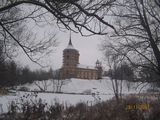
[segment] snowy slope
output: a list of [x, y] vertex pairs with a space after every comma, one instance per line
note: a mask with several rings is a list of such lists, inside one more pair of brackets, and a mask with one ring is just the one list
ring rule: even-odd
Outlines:
[[[0, 96], [0, 105], [2, 106], [3, 110], [2, 112], [0, 109], [0, 113], [9, 111], [8, 110], [8, 106], [11, 101], [19, 102], [20, 98], [28, 94], [30, 94], [30, 98], [27, 98], [27, 100], [32, 99], [38, 99], [40, 98], [45, 102], [49, 104], [54, 104], [55, 100], [56, 101], [60, 103], [65, 104], [71, 105], [70, 104], [74, 105], [80, 102], [91, 103], [95, 103], [98, 101], [104, 101], [109, 99], [113, 97], [114, 96], [112, 87], [112, 83], [110, 79], [110, 78], [107, 77], [100, 80], [91, 80], [75, 79], [75, 78], [68, 80], [64, 80], [63, 83], [64, 84], [61, 89], [61, 92], [64, 92], [65, 94], [47, 93], [38, 93], [37, 97], [35, 98], [33, 97], [31, 92], [23, 92], [17, 91], [15, 96], [14, 94], [4, 96]], [[57, 81], [49, 80], [45, 81], [36, 81], [36, 83], [22, 85], [17, 87], [18, 90], [21, 87], [25, 87], [32, 91], [34, 90], [38, 91], [41, 89], [38, 87], [44, 88], [45, 85], [46, 87], [46, 91], [55, 92], [55, 90], [57, 86]], [[130, 89], [128, 89], [127, 82], [125, 81], [123, 81], [123, 88], [122, 93], [126, 94], [133, 93], [138, 93], [142, 87], [144, 85], [142, 84], [136, 89], [135, 89], [139, 83], [130, 83]], [[73, 94], [66, 94], [67, 93], [83, 93], [87, 95]], [[143, 88], [142, 92], [146, 90], [149, 87], [147, 86]]]
[[[73, 78], [68, 80], [64, 80], [63, 83], [65, 85], [62, 85], [61, 92], [68, 93], [88, 93], [105, 94], [113, 94], [113, 90], [112, 83], [109, 77], [105, 77], [105, 78], [98, 80], [89, 80], [77, 79]], [[39, 86], [44, 89], [44, 86], [46, 86], [45, 92], [46, 91], [55, 92], [56, 90], [57, 84], [58, 86], [57, 80], [47, 80], [45, 81], [35, 81], [34, 83], [30, 84], [22, 85], [25, 87], [27, 87], [30, 91], [34, 91], [34, 90], [38, 91], [40, 90]], [[123, 89], [122, 92], [126, 94], [129, 93], [136, 93], [140, 92], [140, 89], [145, 85], [143, 84], [139, 85], [141, 83], [136, 83], [124, 81], [122, 83], [122, 89]], [[148, 85], [144, 87], [141, 92], [145, 91], [148, 87]], [[18, 86], [21, 87], [23, 87], [22, 86]], [[138, 86], [138, 89], [137, 87]]]

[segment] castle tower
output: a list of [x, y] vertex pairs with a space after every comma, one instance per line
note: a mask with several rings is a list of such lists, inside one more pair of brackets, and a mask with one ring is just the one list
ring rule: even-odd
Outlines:
[[66, 47], [63, 51], [63, 64], [62, 68], [63, 66], [63, 71], [61, 72], [63, 72], [62, 76], [64, 76], [61, 78], [69, 78], [76, 77], [76, 68], [79, 63], [79, 54], [78, 50], [75, 49], [72, 44], [71, 37], [71, 35], [69, 41], [67, 48]]
[[76, 67], [77, 65], [78, 63], [79, 65], [79, 54], [78, 50], [75, 49], [72, 44], [71, 37], [70, 38], [67, 48], [63, 50], [63, 67]]
[[100, 63], [97, 59], [96, 66], [92, 66], [84, 65], [79, 63], [79, 51], [73, 47], [73, 45], [71, 39], [71, 34], [70, 37], [69, 42], [67, 46], [63, 51], [63, 64], [61, 68], [60, 69], [59, 79], [77, 78], [82, 79], [98, 79], [102, 78], [102, 72], [101, 61]]
[[102, 64], [98, 59], [96, 62], [96, 67], [98, 71], [97, 70], [98, 74], [98, 79], [101, 79], [102, 77]]

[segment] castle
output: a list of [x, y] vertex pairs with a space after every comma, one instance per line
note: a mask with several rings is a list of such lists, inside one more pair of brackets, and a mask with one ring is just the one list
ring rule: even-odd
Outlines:
[[79, 62], [79, 57], [80, 55], [78, 50], [74, 48], [72, 44], [71, 37], [70, 38], [67, 48], [66, 47], [63, 51], [63, 64], [61, 69], [60, 70], [60, 79], [74, 78], [85, 79], [100, 79], [102, 76], [102, 69], [101, 64], [97, 59], [95, 67], [83, 65], [82, 66]]

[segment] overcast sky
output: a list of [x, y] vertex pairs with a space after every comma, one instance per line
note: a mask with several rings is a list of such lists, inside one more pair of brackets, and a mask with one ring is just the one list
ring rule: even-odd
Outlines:
[[[88, 65], [93, 66], [94, 66], [97, 59], [102, 60], [102, 54], [100, 50], [99, 52], [99, 47], [98, 47], [103, 39], [104, 38], [99, 36], [83, 37], [79, 34], [73, 33], [72, 31], [71, 35], [72, 41], [72, 45], [73, 43], [74, 48], [78, 50], [80, 54], [79, 61], [80, 59], [80, 64]], [[61, 67], [62, 65], [63, 50], [67, 47], [69, 41], [69, 37], [70, 37], [69, 31], [63, 32], [57, 31], [56, 38], [57, 39], [59, 43], [58, 45], [53, 52], [48, 56], [47, 56], [40, 61], [42, 61], [41, 63], [46, 65], [54, 69], [57, 69]], [[16, 60], [18, 63], [23, 65], [24, 66], [28, 66], [31, 68], [35, 69], [39, 69], [40, 67], [34, 63], [29, 60], [25, 55], [21, 54]]]
[[[55, 70], [56, 69], [61, 68], [62, 64], [63, 50], [67, 47], [69, 40], [70, 35], [70, 31], [69, 30], [61, 31], [60, 30], [57, 25], [56, 21], [53, 21], [51, 18], [50, 24], [49, 24], [45, 22], [40, 22], [38, 26], [37, 25], [34, 20], [25, 21], [25, 23], [24, 23], [27, 27], [29, 31], [33, 32], [34, 35], [36, 35], [36, 40], [40, 40], [44, 38], [44, 34], [47, 34], [47, 33], [52, 34], [52, 33], [55, 34], [56, 32], [56, 38], [59, 44], [58, 45], [50, 55], [43, 58], [40, 63], [43, 65], [49, 66]], [[104, 36], [94, 36], [96, 35], [89, 37], [82, 37], [80, 34], [71, 32], [71, 35], [72, 39], [72, 43], [76, 50], [77, 49], [79, 51], [80, 55], [79, 60], [80, 64], [95, 66], [95, 63], [97, 59], [102, 60], [102, 53], [99, 49], [98, 45], [100, 45], [101, 41], [104, 40]], [[41, 67], [36, 64], [30, 61], [28, 57], [23, 53], [22, 53], [17, 57], [15, 58], [16, 62], [22, 66], [28, 66], [31, 68], [35, 69], [39, 69]], [[46, 19], [50, 20], [50, 16]], [[24, 7], [23, 9], [26, 7], [24, 6], [22, 7]], [[27, 7], [26, 11], [28, 9]], [[45, 36], [48, 37], [47, 35]]]

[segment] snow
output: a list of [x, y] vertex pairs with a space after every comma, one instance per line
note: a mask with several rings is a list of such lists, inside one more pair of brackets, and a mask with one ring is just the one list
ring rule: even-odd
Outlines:
[[[76, 79], [75, 78], [63, 80], [62, 83], [59, 83], [60, 84], [64, 84], [62, 87], [61, 92], [68, 93], [82, 93], [86, 91], [86, 90], [90, 90], [91, 92], [91, 93], [108, 94], [113, 94], [112, 82], [111, 81], [109, 77], [105, 77], [105, 78], [98, 80]], [[47, 80], [43, 81], [35, 81], [35, 82], [31, 84], [27, 84], [23, 85], [23, 86], [28, 88], [30, 91], [39, 90], [40, 90], [39, 87], [38, 87], [39, 85], [43, 89], [46, 84], [46, 91], [55, 92], [56, 87], [58, 86], [58, 81], [56, 80]], [[123, 86], [122, 90], [123, 88], [122, 92], [126, 94], [131, 93], [138, 93], [140, 90], [140, 88], [145, 84], [137, 83], [123, 81], [122, 86]], [[142, 89], [142, 90], [146, 90], [145, 89], [147, 86]], [[136, 89], [136, 88], [138, 85], [140, 86]], [[21, 87], [23, 87], [22, 86], [18, 86]], [[130, 87], [130, 89], [127, 88]], [[38, 86], [37, 85], [35, 84], [38, 84]]]
[[[11, 102], [14, 101], [19, 102], [21, 98], [23, 98], [26, 94], [30, 94], [30, 98], [24, 98], [27, 100], [32, 99], [32, 100], [41, 98], [42, 100], [48, 104], [53, 104], [56, 102], [67, 105], [74, 105], [80, 102], [90, 103], [94, 104], [94, 103], [107, 100], [112, 98], [114, 95], [112, 87], [112, 83], [110, 79], [110, 78], [107, 77], [100, 80], [91, 80], [75, 79], [75, 78], [64, 80], [62, 82], [61, 94], [53, 93], [55, 92], [58, 85], [59, 85], [59, 81], [55, 80], [37, 81], [31, 84], [27, 84], [19, 86], [17, 86], [17, 90], [21, 87], [26, 87], [31, 91], [35, 91], [33, 90], [39, 91], [40, 89], [38, 86], [45, 89], [45, 91], [48, 91], [48, 93], [38, 93], [36, 99], [34, 96], [34, 92], [23, 92], [17, 91], [16, 94], [17, 95], [12, 94], [3, 96], [0, 96], [0, 106], [2, 106], [3, 110], [2, 112], [0, 107], [0, 113], [9, 111], [8, 110], [8, 107]], [[144, 84], [136, 83], [131, 83], [129, 84], [125, 81], [123, 81], [123, 88], [122, 92], [123, 94], [138, 93], [142, 87], [143, 85]], [[144, 92], [148, 87], [149, 86], [145, 86], [141, 92]], [[138, 89], [137, 86], [137, 85], [139, 85]], [[127, 88], [131, 87], [130, 88], [130, 89]], [[70, 94], [73, 93], [75, 94]]]
[[99, 95], [101, 96], [95, 95], [96, 96], [90, 95], [82, 95], [64, 94], [48, 93], [38, 93], [38, 96], [36, 97], [34, 97], [31, 95], [32, 93], [35, 94], [32, 92], [33, 93], [29, 92], [30, 93], [24, 92], [18, 92], [16, 96], [8, 95], [4, 96], [0, 96], [0, 104], [2, 104], [3, 110], [4, 111], [0, 111], [0, 113], [7, 112], [9, 107], [9, 103], [10, 105], [12, 101], [15, 101], [16, 104], [20, 104], [21, 102], [21, 98], [24, 98], [25, 94], [31, 94], [29, 96], [32, 96], [29, 98], [27, 98], [28, 101], [33, 100], [31, 101], [35, 100], [39, 100], [39, 98], [41, 98], [43, 102], [48, 103], [46, 104], [51, 105], [55, 103], [56, 102], [61, 103], [59, 104], [69, 105], [67, 106], [72, 105], [76, 105], [76, 104], [81, 102], [91, 104], [97, 103], [97, 101], [104, 101], [113, 97], [113, 95]]

